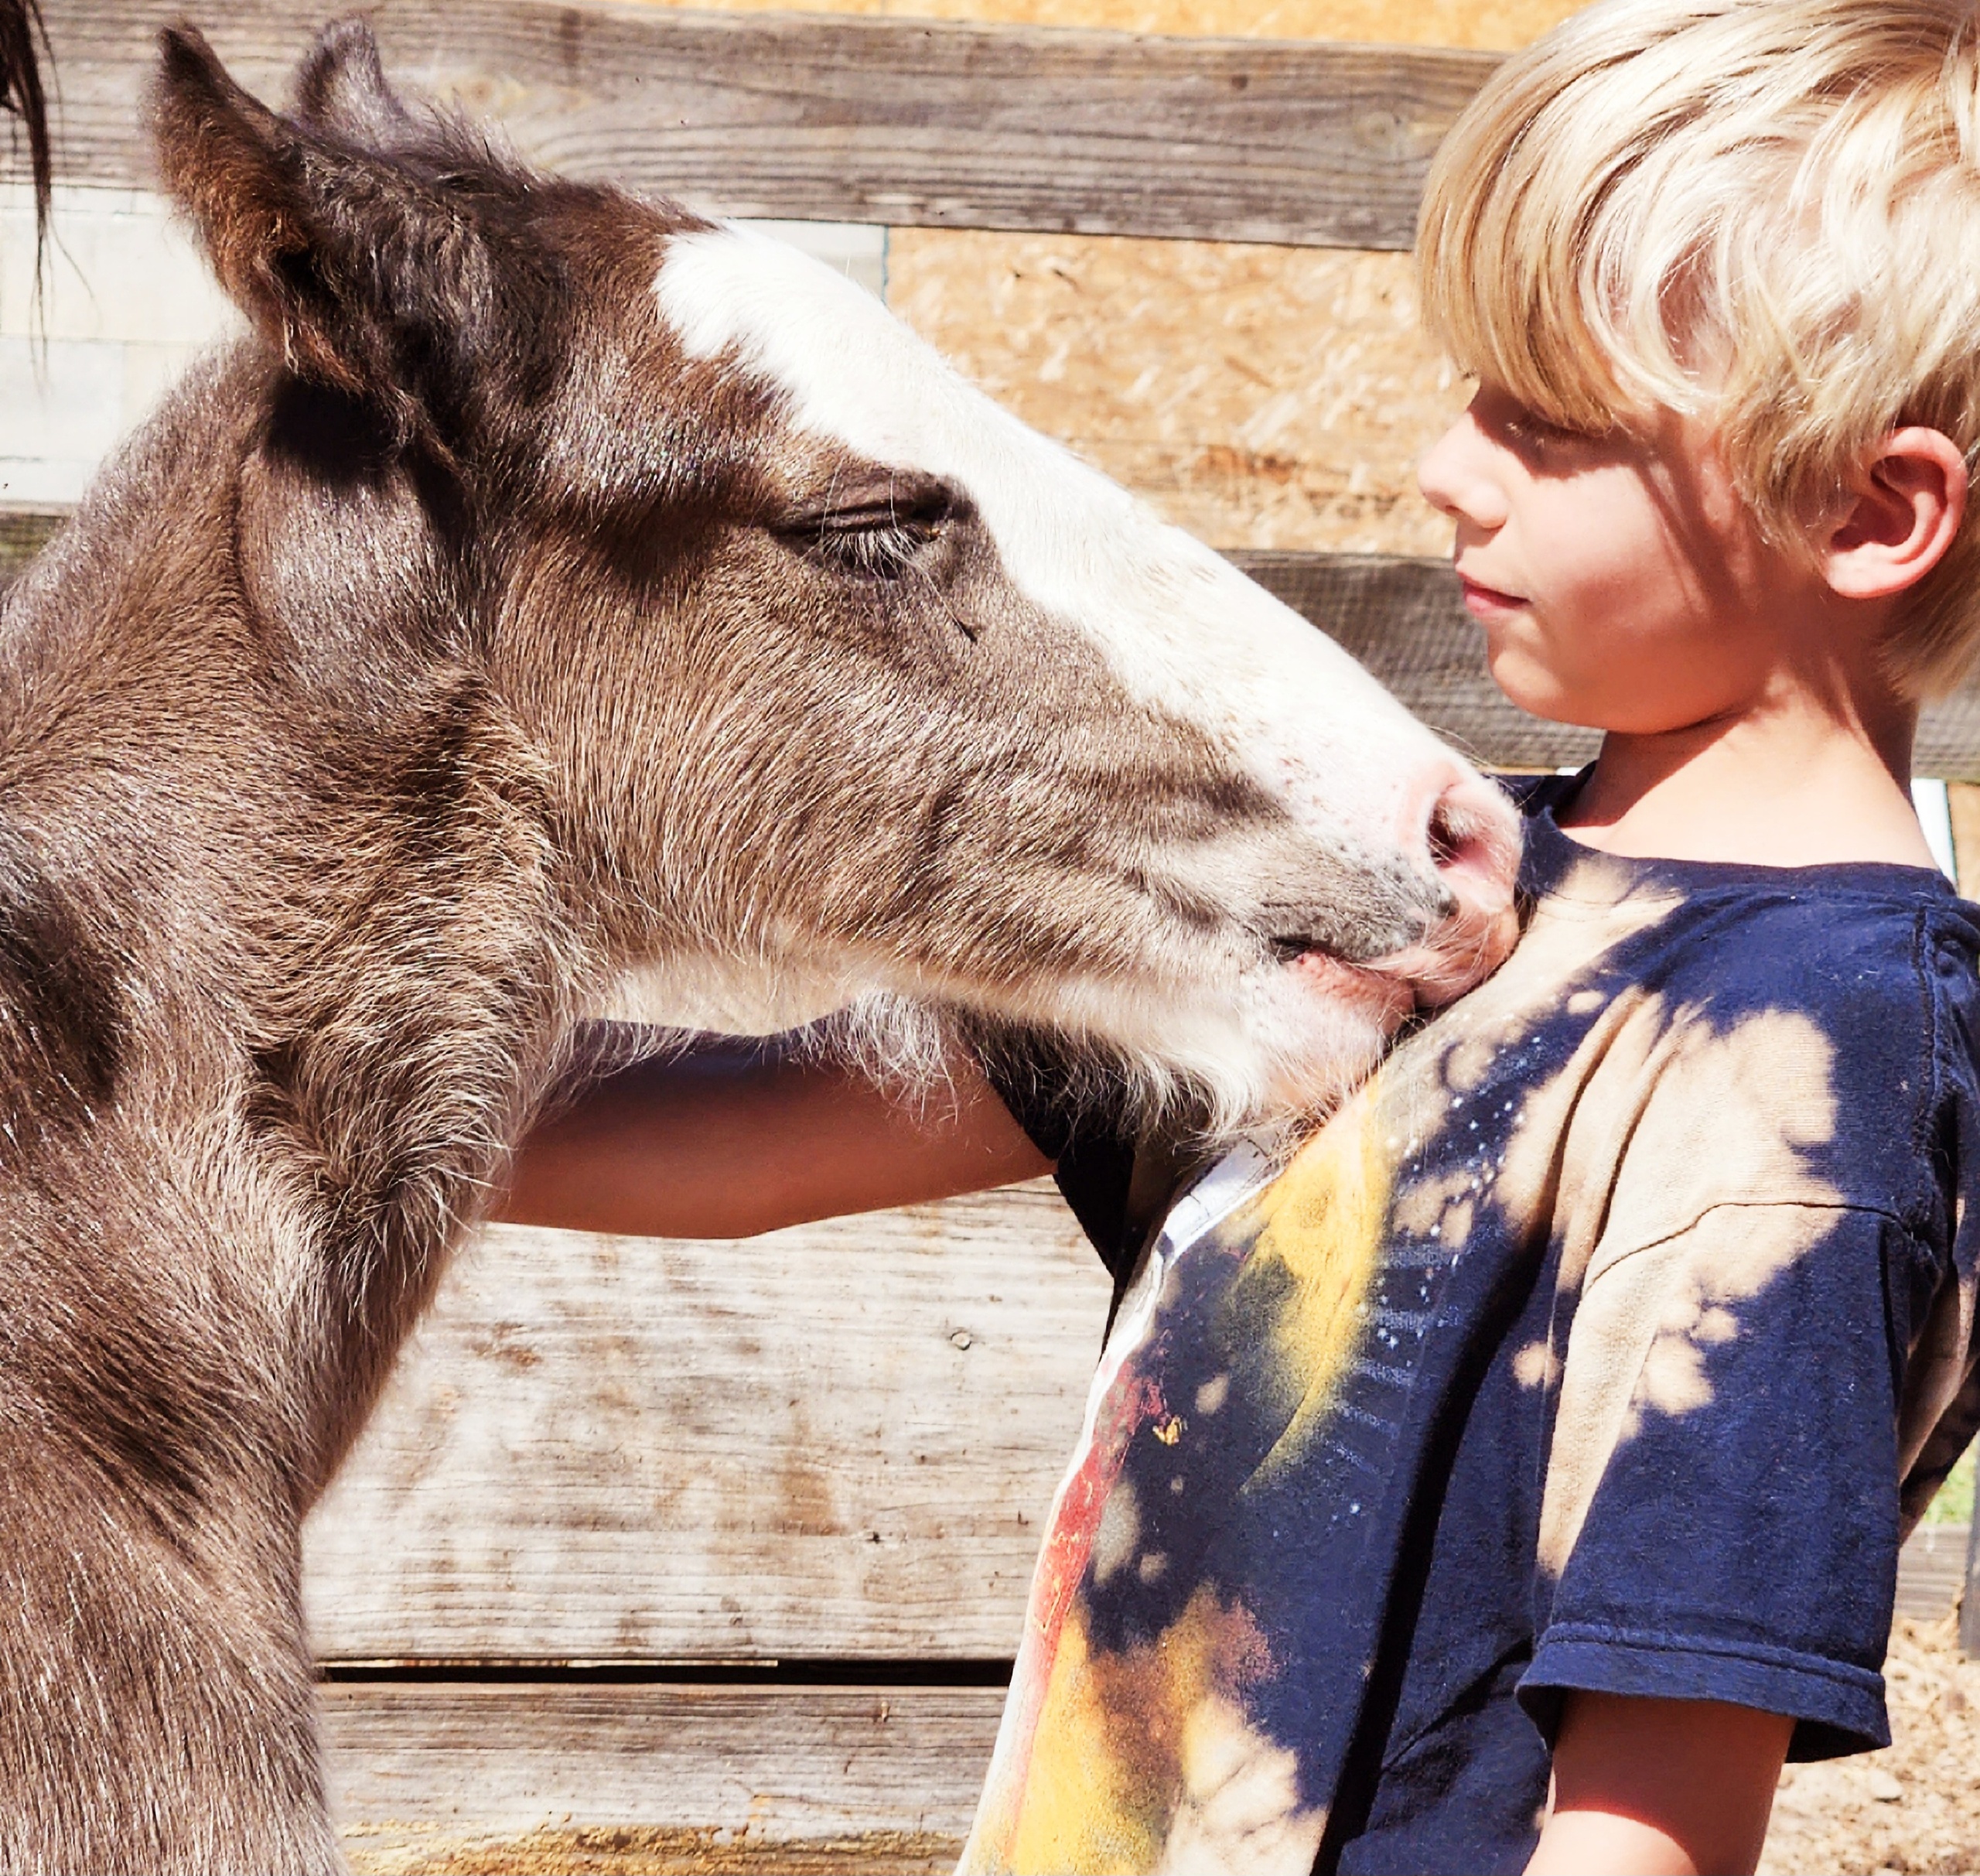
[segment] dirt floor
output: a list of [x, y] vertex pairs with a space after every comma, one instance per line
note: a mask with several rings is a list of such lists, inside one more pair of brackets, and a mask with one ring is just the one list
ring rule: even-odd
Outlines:
[[1762, 1868], [1763, 1876], [1868, 1876], [1886, 1871], [1965, 1876], [1980, 1871], [1980, 1662], [1961, 1659], [1952, 1621], [1927, 1623], [1900, 1618], [1886, 1669], [1894, 1744], [1883, 1752], [1818, 1765], [1791, 1767], [1783, 1777]]
[[368, 1851], [347, 1840], [345, 1848], [356, 1876], [930, 1876], [952, 1869], [962, 1847], [961, 1839], [933, 1833], [867, 1833], [791, 1844], [734, 1843], [723, 1833], [631, 1827], [569, 1832], [545, 1831], [507, 1840], [451, 1844], [394, 1854]]

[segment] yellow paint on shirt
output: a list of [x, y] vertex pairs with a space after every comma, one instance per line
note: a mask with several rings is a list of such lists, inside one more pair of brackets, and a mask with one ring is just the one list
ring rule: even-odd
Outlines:
[[999, 1830], [980, 1827], [964, 1867], [1019, 1872], [1118, 1872], [1238, 1867], [1244, 1850], [1256, 1851], [1264, 1820], [1273, 1840], [1299, 1847], [1284, 1867], [1304, 1866], [1316, 1850], [1325, 1816], [1300, 1806], [1296, 1755], [1255, 1728], [1244, 1713], [1244, 1690], [1271, 1669], [1269, 1654], [1255, 1621], [1242, 1605], [1227, 1606], [1207, 1587], [1198, 1589], [1176, 1621], [1155, 1640], [1114, 1656], [1092, 1652], [1080, 1611], [1070, 1615], [1062, 1632], [1017, 1816]]
[[979, 1821], [975, 1847], [988, 1854], [980, 1864], [966, 1857], [963, 1867], [1011, 1871], [1075, 1870], [1102, 1875], [1153, 1868], [1159, 1853], [1163, 1820], [1137, 1803], [1137, 1785], [1146, 1790], [1153, 1782], [1120, 1756], [1118, 1717], [1110, 1711], [1095, 1673], [1082, 1611], [1076, 1604], [1062, 1626], [1023, 1789], [1016, 1795], [1016, 1815], [997, 1824]]
[[1269, 1339], [1271, 1383], [1280, 1393], [1274, 1406], [1286, 1416], [1285, 1428], [1253, 1477], [1253, 1485], [1268, 1480], [1296, 1458], [1332, 1404], [1342, 1370], [1367, 1334], [1360, 1313], [1384, 1240], [1393, 1169], [1384, 1149], [1378, 1105], [1381, 1081], [1379, 1075], [1336, 1113], [1251, 1206], [1248, 1220], [1260, 1221], [1258, 1238], [1231, 1297], [1233, 1312], [1258, 1311]]

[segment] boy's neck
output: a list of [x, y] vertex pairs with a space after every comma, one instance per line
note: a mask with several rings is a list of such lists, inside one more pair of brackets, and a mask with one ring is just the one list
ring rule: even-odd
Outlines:
[[1592, 774], [1562, 813], [1561, 823], [1580, 842], [1624, 856], [1788, 866], [1871, 861], [1932, 867], [1935, 864], [1912, 805], [1908, 783], [1916, 706], [1886, 697], [1876, 711], [1845, 721], [1804, 695], [1790, 694], [1734, 716], [1654, 736], [1608, 734]]

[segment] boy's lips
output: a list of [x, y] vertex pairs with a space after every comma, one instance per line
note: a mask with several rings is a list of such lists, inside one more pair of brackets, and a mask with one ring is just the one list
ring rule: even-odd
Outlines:
[[1529, 602], [1521, 596], [1489, 586], [1461, 572], [1459, 576], [1463, 590], [1463, 602], [1473, 617], [1484, 622], [1524, 610]]

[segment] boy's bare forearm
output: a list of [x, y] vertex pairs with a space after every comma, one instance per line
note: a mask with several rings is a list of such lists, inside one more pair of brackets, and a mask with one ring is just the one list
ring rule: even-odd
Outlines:
[[698, 1060], [645, 1063], [606, 1078], [524, 1141], [515, 1157], [509, 1189], [492, 1215], [508, 1222], [640, 1235], [737, 1237], [828, 1217], [945, 1198], [1029, 1178], [1050, 1170], [971, 1061], [953, 1064], [951, 1088], [915, 1100], [831, 1065], [775, 1059]]
[[1555, 1755], [1553, 1800], [1539, 1845], [1527, 1867], [1527, 1876], [1746, 1876], [1757, 1864], [1793, 1723], [1780, 1715], [1719, 1703], [1579, 1693], [1569, 1695]]

